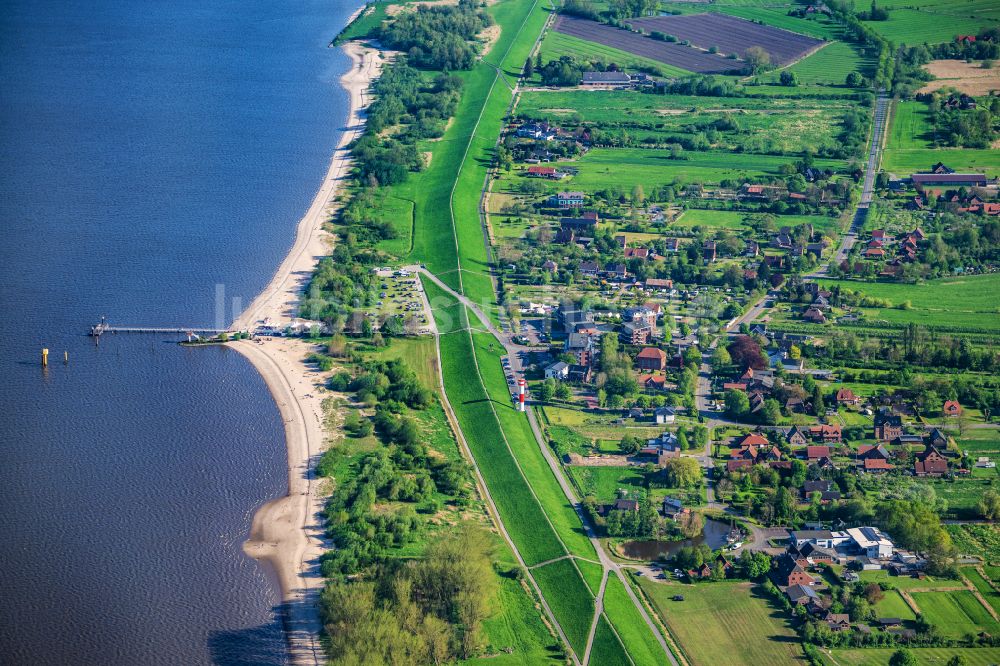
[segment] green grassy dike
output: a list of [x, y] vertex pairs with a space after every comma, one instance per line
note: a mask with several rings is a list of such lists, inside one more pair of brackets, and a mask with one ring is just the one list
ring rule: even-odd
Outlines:
[[[495, 147], [513, 98], [513, 86], [550, 13], [540, 0], [505, 0], [489, 9], [503, 32], [489, 53], [472, 71], [462, 74], [466, 85], [456, 116], [443, 139], [425, 146], [432, 154], [429, 168], [393, 189], [392, 196], [412, 202], [414, 211], [411, 259], [423, 263], [449, 285], [479, 303], [494, 304], [496, 300], [489, 272], [487, 245], [480, 216], [480, 200]], [[432, 302], [446, 304], [435, 309], [435, 318], [444, 334], [440, 339], [445, 390], [505, 526], [528, 567], [569, 554], [596, 561], [597, 556], [570, 501], [563, 492], [537, 444], [526, 418], [513, 408], [499, 360], [503, 348], [492, 335], [447, 327], [452, 321], [467, 329], [469, 316], [460, 305], [433, 284], [423, 283]], [[575, 652], [583, 658], [594, 611], [594, 597], [573, 560], [563, 560], [534, 569], [532, 573]], [[630, 628], [637, 655], [627, 656], [611, 626], [620, 631], [638, 617], [638, 612], [619, 603], [597, 630], [592, 663], [649, 663], [648, 645], [658, 645], [645, 623]], [[484, 307], [495, 320], [496, 308]], [[478, 361], [479, 372], [470, 372]]]

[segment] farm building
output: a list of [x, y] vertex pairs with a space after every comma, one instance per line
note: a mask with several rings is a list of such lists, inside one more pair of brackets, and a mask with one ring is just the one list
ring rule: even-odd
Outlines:
[[530, 166], [527, 170], [528, 176], [552, 179], [557, 180], [562, 179], [566, 174], [557, 170], [555, 167], [537, 166]]
[[550, 202], [555, 205], [561, 208], [573, 208], [583, 206], [585, 196], [583, 192], [573, 191], [567, 191], [565, 192], [560, 192], [550, 197]]
[[581, 85], [586, 87], [597, 88], [617, 88], [631, 85], [632, 79], [627, 73], [610, 71], [604, 72], [593, 71], [595, 72], [582, 72], [582, 78]]
[[930, 186], [971, 187], [985, 187], [988, 183], [987, 175], [980, 173], [915, 173], [911, 175], [911, 180], [914, 185], [923, 187]]

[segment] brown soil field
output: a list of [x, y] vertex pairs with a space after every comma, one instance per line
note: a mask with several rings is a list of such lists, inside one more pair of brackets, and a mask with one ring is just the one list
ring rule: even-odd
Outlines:
[[964, 93], [975, 96], [982, 95], [994, 90], [1000, 90], [1000, 67], [996, 66], [990, 69], [983, 69], [979, 62], [970, 63], [960, 60], [949, 60], [933, 60], [924, 67], [937, 78], [920, 89], [921, 94], [947, 87], [953, 87]]

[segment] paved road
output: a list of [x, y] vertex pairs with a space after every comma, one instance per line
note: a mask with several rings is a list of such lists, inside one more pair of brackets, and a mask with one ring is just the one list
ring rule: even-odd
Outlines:
[[863, 229], [874, 193], [874, 184], [882, 153], [890, 98], [881, 92], [877, 97], [874, 113], [872, 138], [865, 173], [861, 198], [848, 232], [842, 236], [840, 245], [829, 261], [822, 264], [812, 273], [804, 277], [813, 278], [825, 276], [831, 263], [837, 265], [841, 264], [846, 258], [857, 241], [858, 235]]

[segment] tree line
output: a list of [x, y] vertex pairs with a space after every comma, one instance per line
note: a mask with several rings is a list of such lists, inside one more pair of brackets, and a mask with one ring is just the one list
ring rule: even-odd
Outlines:
[[477, 49], [473, 41], [477, 34], [492, 24], [492, 19], [475, 0], [460, 0], [456, 6], [437, 6], [421, 5], [414, 11], [404, 11], [377, 30], [376, 35], [388, 48], [405, 52], [413, 65], [420, 68], [447, 71], [471, 69], [476, 60]]

